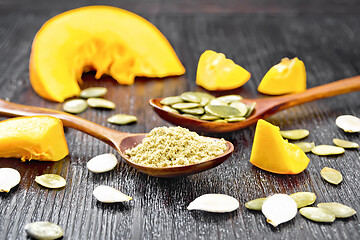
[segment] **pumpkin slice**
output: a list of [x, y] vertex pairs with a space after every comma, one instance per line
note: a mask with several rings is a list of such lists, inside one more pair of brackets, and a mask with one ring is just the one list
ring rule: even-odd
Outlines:
[[262, 169], [273, 173], [282, 174], [297, 174], [305, 170], [308, 165], [310, 160], [302, 150], [297, 145], [290, 143], [282, 138], [279, 127], [273, 125], [263, 120], [259, 120], [257, 124], [254, 139], [251, 156], [250, 159], [250, 163]]
[[80, 89], [77, 81], [81, 82], [81, 76], [84, 71], [93, 69], [97, 71], [95, 77], [99, 78], [104, 74], [110, 75], [121, 84], [133, 84], [135, 76], [152, 77], [163, 77], [184, 74], [185, 70], [169, 42], [156, 27], [143, 18], [135, 14], [118, 8], [106, 6], [89, 6], [68, 11], [54, 17], [46, 22], [37, 33], [33, 42], [29, 67], [31, 83], [34, 89], [40, 96], [53, 101], [62, 102], [67, 98], [79, 95]]
[[28, 160], [55, 161], [61, 160], [69, 153], [68, 148], [64, 134], [62, 121], [56, 118], [48, 116], [34, 116], [30, 117], [21, 117], [8, 119], [0, 122], [0, 158], [21, 158], [22, 161]]

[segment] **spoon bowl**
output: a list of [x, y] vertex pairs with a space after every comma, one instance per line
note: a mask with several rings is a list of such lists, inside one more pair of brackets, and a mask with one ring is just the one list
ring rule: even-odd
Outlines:
[[[29, 106], [13, 103], [0, 99], [0, 115], [8, 117], [26, 116], [45, 115], [56, 117], [62, 120], [64, 126], [76, 129], [92, 136], [112, 146], [122, 157], [128, 164], [143, 173], [156, 177], [179, 177], [197, 173], [210, 169], [222, 163], [231, 155], [234, 150], [234, 145], [230, 142], [226, 141], [227, 150], [222, 154], [214, 158], [198, 163], [184, 166], [164, 167], [151, 167], [134, 163], [125, 152], [141, 143], [146, 136], [146, 133], [130, 133], [120, 132], [97, 124], [79, 117], [63, 112], [50, 109]], [[215, 142], [220, 139], [212, 138]]]
[[274, 97], [270, 97], [255, 99], [242, 99], [241, 101], [247, 104], [254, 102], [256, 102], [255, 109], [250, 117], [243, 121], [232, 123], [221, 123], [206, 121], [188, 117], [182, 115], [169, 112], [163, 109], [160, 102], [163, 98], [154, 98], [149, 100], [149, 104], [153, 107], [154, 111], [163, 119], [176, 125], [188, 128], [188, 129], [200, 132], [218, 132], [216, 133], [229, 132], [239, 130], [249, 126], [257, 122], [257, 120], [265, 118], [274, 114], [279, 111], [293, 106], [320, 99], [334, 96], [360, 90], [360, 76], [353, 77], [337, 81], [309, 89], [303, 92]]

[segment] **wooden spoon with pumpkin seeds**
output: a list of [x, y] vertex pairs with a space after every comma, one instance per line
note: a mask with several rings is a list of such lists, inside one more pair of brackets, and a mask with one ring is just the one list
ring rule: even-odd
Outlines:
[[257, 120], [265, 118], [274, 114], [275, 113], [293, 106], [320, 99], [334, 96], [360, 90], [360, 76], [353, 77], [337, 81], [309, 89], [303, 92], [274, 97], [270, 97], [255, 99], [242, 99], [241, 101], [246, 104], [256, 103], [255, 109], [252, 114], [242, 121], [230, 123], [226, 122], [210, 122], [195, 118], [185, 116], [164, 110], [161, 103], [162, 98], [155, 98], [148, 101], [158, 115], [165, 120], [174, 124], [193, 130], [205, 132], [229, 132], [241, 129], [249, 126], [257, 122]]

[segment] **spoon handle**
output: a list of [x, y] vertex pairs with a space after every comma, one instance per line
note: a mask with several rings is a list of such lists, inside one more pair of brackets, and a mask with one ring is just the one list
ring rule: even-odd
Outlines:
[[25, 116], [44, 115], [52, 116], [62, 120], [64, 126], [76, 129], [80, 131], [88, 134], [110, 145], [116, 149], [120, 148], [118, 145], [120, 140], [128, 135], [128, 133], [119, 132], [115, 130], [107, 128], [98, 124], [92, 122], [76, 116], [63, 112], [44, 108], [29, 106], [13, 103], [0, 99], [0, 116], [11, 117]]

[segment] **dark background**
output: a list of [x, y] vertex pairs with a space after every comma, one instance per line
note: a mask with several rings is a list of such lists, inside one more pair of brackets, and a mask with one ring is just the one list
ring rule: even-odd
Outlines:
[[[223, 137], [235, 144], [235, 152], [228, 160], [216, 168], [196, 175], [173, 179], [159, 179], [142, 174], [131, 168], [118, 156], [120, 163], [116, 169], [107, 173], [95, 174], [87, 170], [86, 163], [91, 157], [108, 152], [117, 153], [107, 145], [87, 135], [72, 129], [64, 129], [71, 154], [59, 162], [40, 162], [34, 161], [23, 163], [18, 159], [0, 159], [0, 167], [11, 167], [18, 170], [22, 177], [22, 182], [9, 193], [0, 193], [0, 239], [26, 239], [24, 228], [26, 223], [37, 221], [49, 221], [59, 224], [64, 230], [64, 239], [360, 239], [360, 225], [358, 215], [329, 224], [320, 224], [305, 219], [299, 214], [291, 221], [274, 228], [265, 222], [265, 218], [261, 213], [247, 210], [244, 205], [248, 200], [276, 193], [293, 193], [299, 191], [312, 191], [318, 196], [316, 203], [336, 201], [360, 210], [360, 166], [359, 150], [347, 150], [343, 155], [327, 157], [307, 154], [311, 160], [307, 170], [297, 175], [278, 175], [269, 173], [252, 166], [249, 162], [255, 125], [246, 129], [226, 134], [206, 134], [210, 136]], [[98, 1], [0, 0], [0, 97], [12, 102], [61, 110], [62, 104], [41, 99], [32, 89], [29, 82], [28, 65], [32, 41], [37, 31], [46, 20], [64, 11], [81, 6], [101, 4], [115, 6], [137, 13], [158, 27], [171, 43], [188, 72], [184, 76], [161, 79], [137, 79], [133, 86], [121, 86], [107, 76], [96, 82], [92, 73], [84, 75], [83, 89], [90, 86], [106, 86], [109, 91], [105, 98], [115, 102], [118, 108], [112, 111], [89, 109], [78, 116], [123, 132], [148, 132], [156, 126], [173, 126], [157, 116], [148, 104], [149, 98], [176, 95], [188, 90], [203, 90], [195, 84], [196, 67], [200, 54], [207, 49], [222, 52], [249, 71], [253, 76], [244, 86], [231, 92], [239, 94], [247, 98], [263, 97], [256, 89], [264, 74], [284, 57], [297, 57], [305, 62], [309, 88], [360, 74], [360, 2], [355, 0], [339, 1], [249, 1], [196, 1], [192, 0], [178, 1]], [[302, 128], [309, 129], [310, 135], [304, 140], [322, 144], [331, 144], [334, 137], [360, 142], [359, 133], [345, 133], [335, 125], [336, 117], [343, 114], [360, 115], [360, 92], [356, 92], [296, 106], [266, 119], [284, 130]], [[223, 193], [233, 196], [240, 201], [240, 208], [230, 214], [216, 214], [186, 210], [187, 205], [197, 197], [207, 193]], [[101, 184], [110, 185], [133, 197], [132, 201], [122, 204], [101, 204], [92, 195], [93, 188]], [[67, 187], [57, 190], [49, 190], [34, 183], [35, 176], [45, 173], [58, 173], [67, 179]], [[117, 126], [107, 123], [105, 119], [116, 113], [135, 114], [139, 120], [137, 124], [125, 126]], [[320, 175], [320, 170], [326, 166], [339, 170], [344, 176], [343, 182], [337, 186], [325, 182]]]

